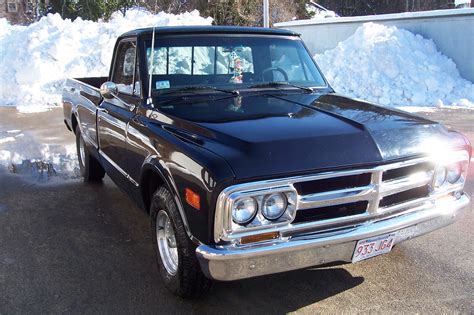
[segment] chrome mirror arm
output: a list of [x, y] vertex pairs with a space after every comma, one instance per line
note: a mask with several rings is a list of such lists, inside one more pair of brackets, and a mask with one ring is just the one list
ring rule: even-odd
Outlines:
[[135, 110], [135, 105], [131, 105], [121, 99], [118, 95], [118, 89], [117, 85], [113, 82], [108, 81], [104, 83], [103, 83], [100, 88], [100, 93], [102, 97], [106, 99], [110, 99], [114, 98], [131, 111]]

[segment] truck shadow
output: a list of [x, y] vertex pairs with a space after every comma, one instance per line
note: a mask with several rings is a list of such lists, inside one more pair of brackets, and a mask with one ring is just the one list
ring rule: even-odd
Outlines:
[[248, 313], [275, 314], [292, 312], [358, 286], [364, 281], [364, 277], [354, 277], [346, 270], [342, 268], [331, 268], [327, 269], [312, 269], [302, 270], [226, 283], [215, 283], [214, 287], [206, 301], [198, 303], [196, 310], [206, 312], [224, 312], [231, 310], [240, 313]]

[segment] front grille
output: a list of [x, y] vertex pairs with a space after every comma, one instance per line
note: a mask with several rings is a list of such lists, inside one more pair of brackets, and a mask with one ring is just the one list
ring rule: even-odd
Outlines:
[[309, 222], [319, 220], [335, 219], [337, 218], [365, 213], [367, 211], [368, 201], [361, 201], [357, 202], [339, 205], [317, 208], [313, 209], [309, 209], [302, 211], [298, 211], [295, 218], [293, 222], [295, 225], [296, 223]]
[[[237, 240], [244, 235], [254, 235], [267, 231], [274, 231], [275, 227], [280, 231], [282, 236], [289, 237], [310, 233], [334, 233], [342, 229], [349, 230], [360, 224], [384, 219], [418, 209], [423, 209], [425, 205], [431, 205], [431, 199], [438, 197], [432, 191], [431, 186], [435, 166], [425, 158], [411, 160], [367, 168], [361, 168], [274, 179], [231, 186], [222, 191], [218, 198], [215, 217], [214, 238], [216, 242]], [[260, 225], [241, 227], [234, 224], [228, 215], [231, 210], [232, 202], [243, 196], [250, 195], [263, 196], [277, 192], [285, 193], [288, 203], [288, 211], [280, 219], [270, 224], [266, 221]]]
[[428, 172], [434, 169], [434, 164], [430, 161], [426, 162], [425, 162], [407, 166], [402, 167], [393, 169], [390, 169], [383, 172], [382, 181], [388, 181], [401, 178], [403, 177], [422, 172]]
[[430, 192], [430, 187], [427, 185], [412, 189], [391, 195], [385, 197], [380, 200], [379, 207], [382, 208], [388, 207], [411, 201], [421, 198], [428, 197]]
[[300, 180], [292, 183], [298, 195], [296, 208], [297, 212], [292, 224], [307, 224], [311, 222], [318, 226], [332, 225], [337, 222], [350, 224], [351, 220], [358, 221], [388, 213], [392, 214], [406, 209], [405, 204], [411, 206], [418, 201], [423, 202], [430, 194], [430, 186], [434, 172], [434, 164], [425, 160], [420, 159], [377, 167], [372, 169], [336, 172], [318, 175]]
[[356, 187], [369, 185], [371, 181], [371, 174], [366, 172], [365, 174], [361, 174], [323, 179], [303, 182], [295, 183], [294, 186], [298, 193], [298, 194], [303, 195], [338, 190], [352, 188]]

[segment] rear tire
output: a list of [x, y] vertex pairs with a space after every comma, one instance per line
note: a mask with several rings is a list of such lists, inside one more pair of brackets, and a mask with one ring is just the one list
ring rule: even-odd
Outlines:
[[99, 162], [93, 157], [90, 154], [82, 136], [78, 125], [76, 128], [76, 144], [78, 159], [81, 175], [85, 182], [89, 182], [98, 181], [102, 180], [105, 175], [105, 171]]
[[176, 205], [170, 192], [164, 187], [159, 187], [152, 197], [150, 208], [152, 237], [159, 269], [162, 280], [169, 291], [178, 296], [190, 299], [204, 296], [210, 289], [212, 281], [205, 277], [198, 262], [195, 251], [196, 247], [191, 241], [187, 235]]

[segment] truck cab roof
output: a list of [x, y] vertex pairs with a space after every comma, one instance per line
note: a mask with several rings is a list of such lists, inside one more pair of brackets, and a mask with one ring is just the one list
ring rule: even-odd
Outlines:
[[[289, 30], [257, 27], [247, 27], [225, 26], [168, 26], [166, 27], [155, 27], [155, 33], [158, 35], [203, 34], [214, 34], [218, 33], [223, 34], [223, 33], [230, 34], [244, 34], [267, 35], [292, 36], [300, 36], [300, 34]], [[151, 34], [153, 31], [153, 26], [148, 28], [143, 28], [130, 31], [121, 35], [120, 38], [135, 36], [145, 36]]]

